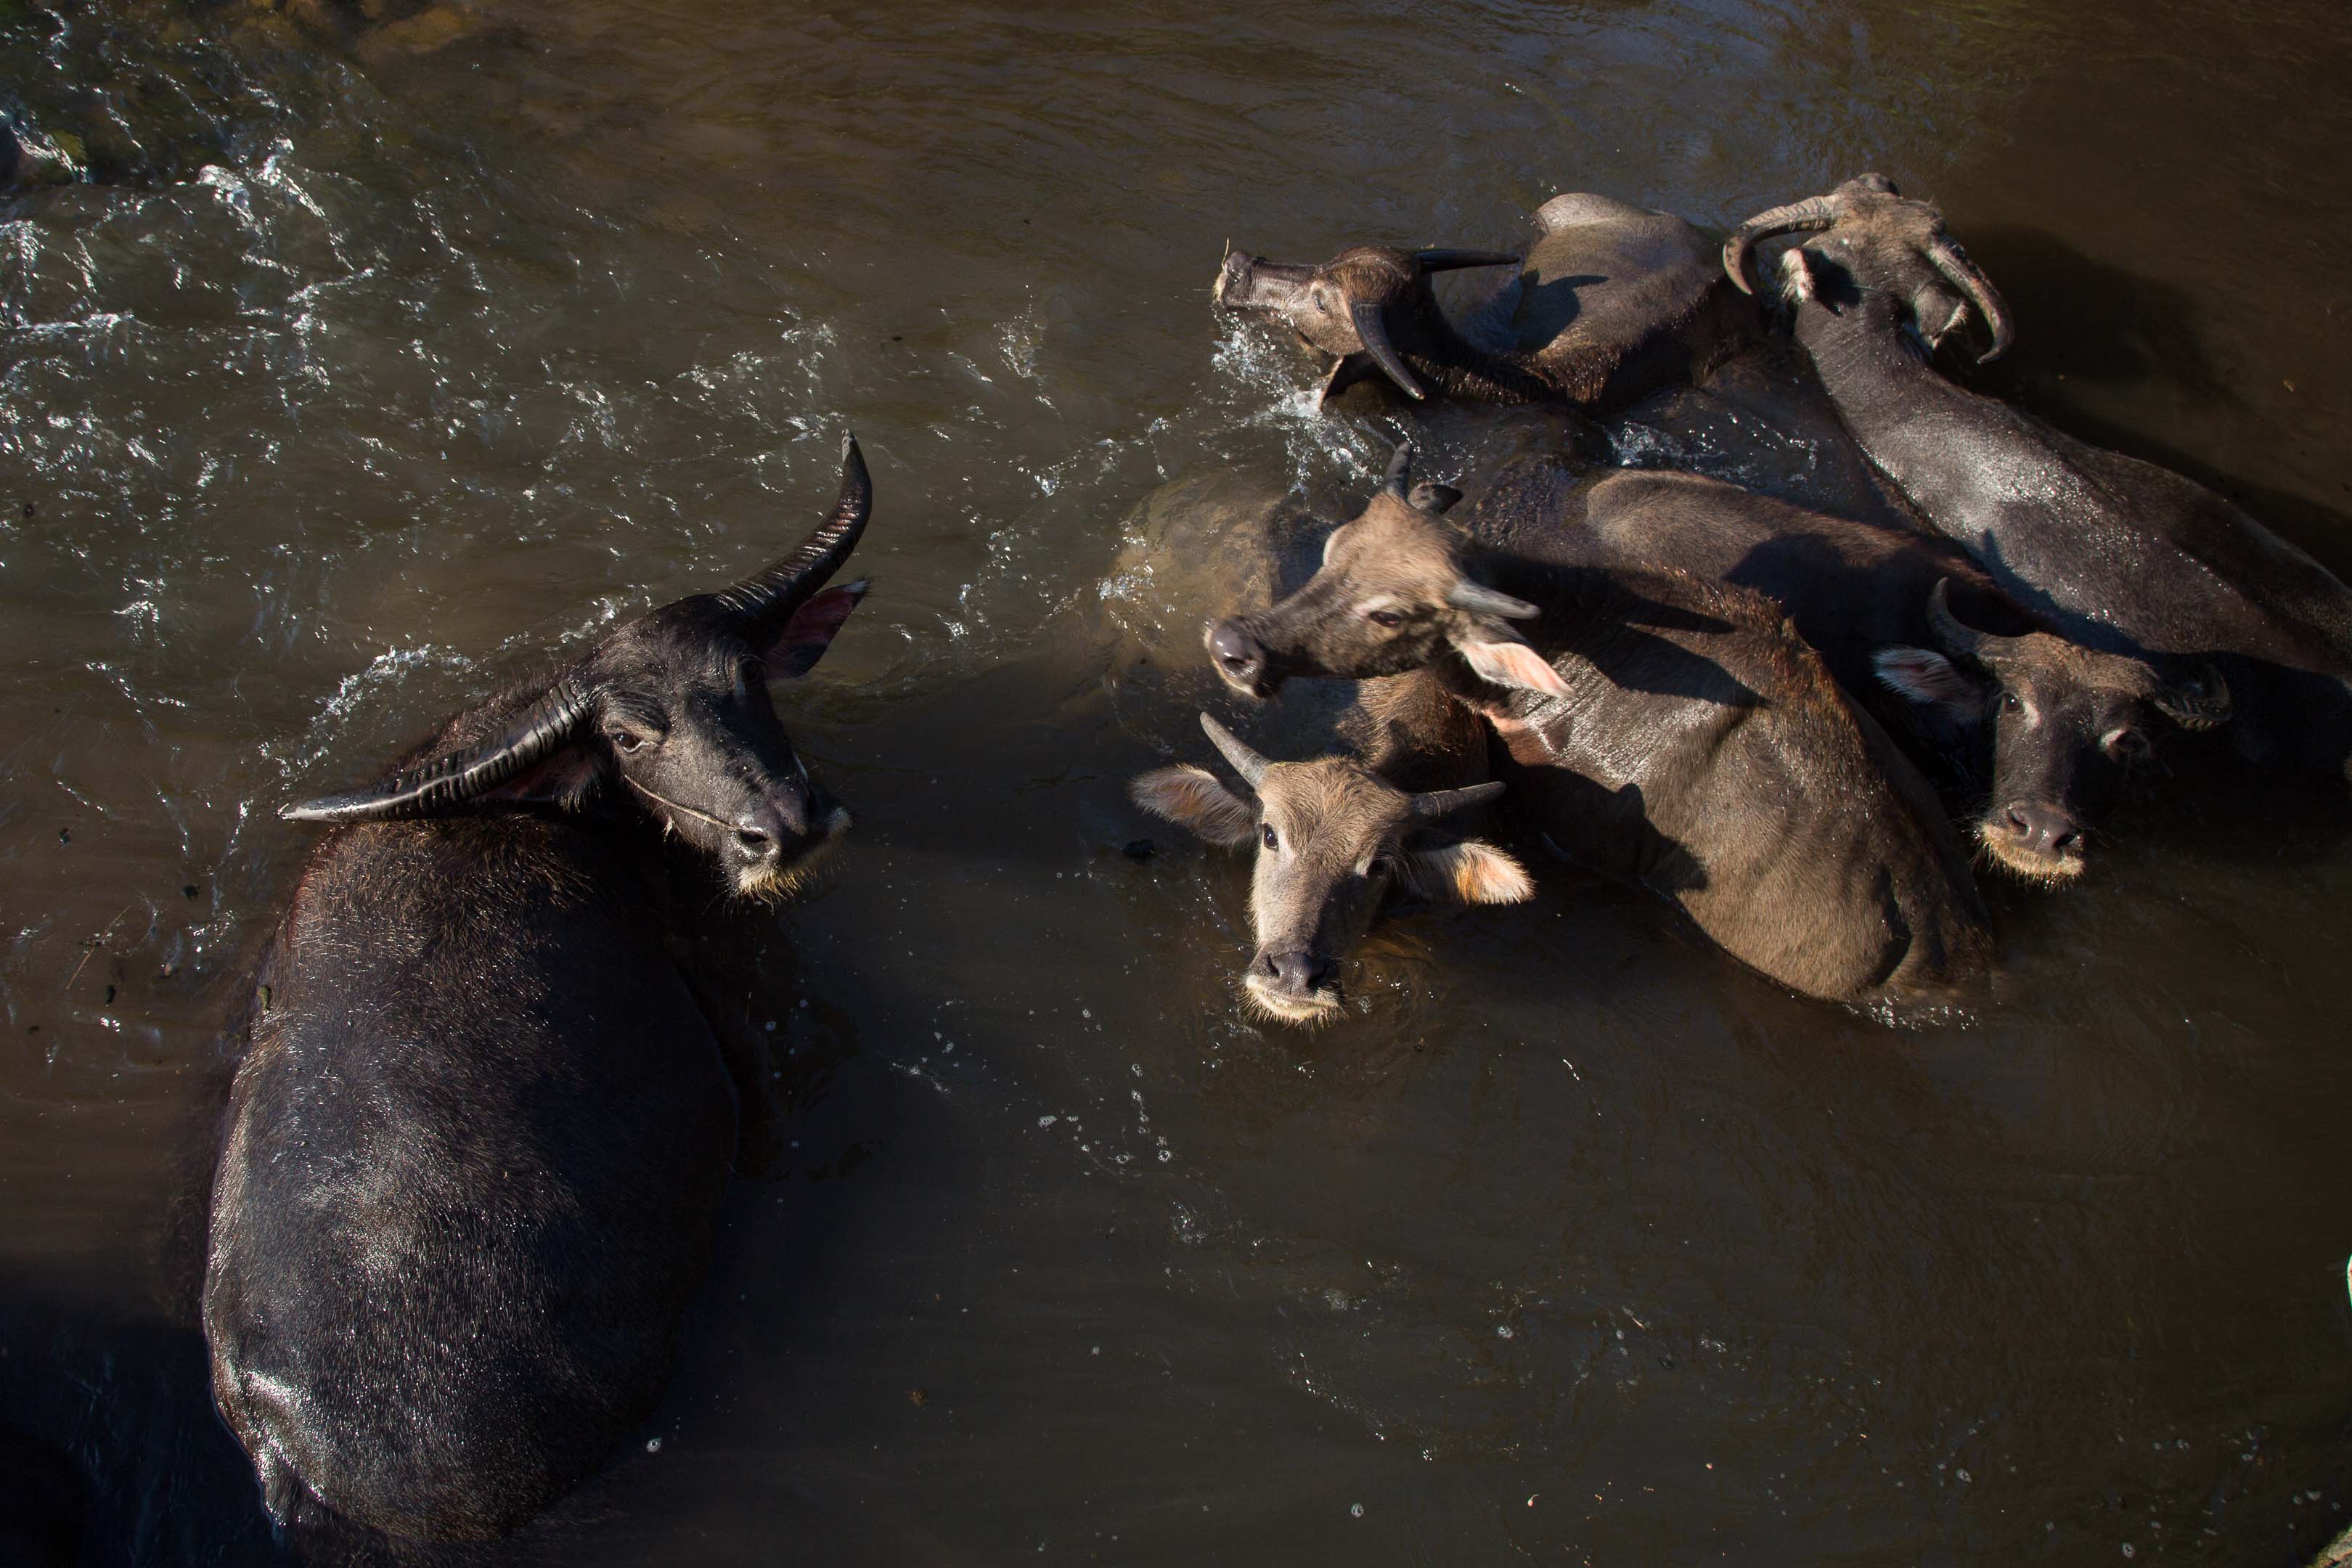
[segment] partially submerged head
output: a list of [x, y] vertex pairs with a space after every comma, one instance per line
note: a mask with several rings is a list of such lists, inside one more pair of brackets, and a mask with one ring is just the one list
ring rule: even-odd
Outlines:
[[795, 888], [850, 825], [848, 814], [811, 776], [777, 717], [768, 682], [807, 674], [866, 590], [865, 583], [825, 588], [851, 552], [871, 511], [871, 483], [854, 439], [845, 438], [839, 494], [831, 515], [791, 554], [719, 594], [692, 595], [654, 610], [617, 629], [560, 674], [504, 733], [399, 773], [368, 788], [305, 802], [282, 812], [289, 819], [337, 824], [410, 818], [526, 805], [576, 811], [597, 798], [649, 819], [711, 858], [739, 895], [777, 897]]
[[1332, 756], [1302, 763], [1272, 763], [1203, 713], [1202, 726], [1244, 783], [1244, 792], [1232, 791], [1204, 768], [1181, 764], [1143, 773], [1129, 785], [1136, 804], [1223, 847], [1256, 844], [1250, 908], [1255, 945], [1242, 984], [1244, 998], [1268, 1016], [1293, 1024], [1328, 1021], [1342, 1007], [1341, 966], [1391, 895], [1398, 890], [1467, 903], [1517, 902], [1532, 896], [1532, 885], [1516, 858], [1479, 840], [1448, 840], [1427, 831], [1431, 824], [1503, 793], [1500, 782], [1414, 795], [1397, 789], [1348, 757]]
[[2112, 803], [2124, 775], [2152, 759], [2159, 720], [2187, 729], [2205, 729], [2226, 720], [2231, 701], [2218, 669], [2168, 683], [2146, 660], [2093, 650], [2046, 631], [2002, 637], [1964, 626], [1950, 612], [1946, 583], [1937, 583], [1927, 610], [1940, 649], [1891, 646], [1872, 656], [1881, 681], [1912, 701], [1932, 707], [1980, 735], [1990, 750], [1991, 790], [1976, 826], [1979, 838], [1995, 860], [2021, 876], [2049, 882], [2070, 880], [2085, 869], [2085, 830]]
[[1963, 323], [1973, 308], [1991, 340], [1979, 360], [1994, 359], [2010, 346], [2014, 335], [2007, 308], [1990, 281], [1946, 230], [1942, 213], [1927, 203], [1908, 199], [1883, 174], [1864, 173], [1829, 193], [1761, 213], [1740, 226], [1724, 245], [1724, 267], [1739, 289], [1752, 291], [1748, 262], [1755, 245], [1780, 234], [1805, 233], [1811, 237], [1782, 254], [1779, 287], [1783, 300], [1794, 306], [1818, 299], [1835, 308], [1866, 295], [1894, 300], [1904, 321], [1933, 350]]
[[1568, 687], [1513, 625], [1540, 615], [1539, 607], [1484, 585], [1470, 574], [1468, 536], [1442, 515], [1460, 496], [1446, 487], [1412, 483], [1410, 443], [1397, 447], [1385, 480], [1360, 514], [1334, 530], [1325, 542], [1322, 563], [1308, 583], [1274, 606], [1218, 621], [1207, 630], [1207, 647], [1220, 676], [1235, 691], [1270, 698], [1286, 678], [1366, 679], [1405, 673], [1457, 655], [1484, 680], [1558, 696], [1569, 695]]
[[1520, 258], [1503, 252], [1443, 249], [1411, 252], [1391, 247], [1366, 245], [1349, 247], [1322, 266], [1277, 263], [1228, 248], [1213, 289], [1213, 300], [1223, 310], [1270, 316], [1286, 322], [1308, 346], [1335, 358], [1322, 393], [1326, 398], [1370, 368], [1375, 368], [1416, 401], [1427, 395], [1394, 344], [1417, 340], [1422, 317], [1437, 310], [1428, 279], [1437, 272], [1465, 268], [1520, 265]]

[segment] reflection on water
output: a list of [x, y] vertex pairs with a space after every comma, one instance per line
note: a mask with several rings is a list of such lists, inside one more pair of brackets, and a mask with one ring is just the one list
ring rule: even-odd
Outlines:
[[[100, 1561], [244, 1562], [267, 1550], [187, 1334], [188, 1227], [236, 971], [308, 841], [275, 807], [343, 782], [530, 660], [773, 554], [854, 426], [875, 468], [874, 598], [793, 707], [794, 733], [862, 823], [835, 886], [792, 915], [771, 1159], [746, 1173], [672, 1394], [626, 1456], [509, 1552], [556, 1562], [994, 1560], [1015, 1552], [1113, 1561], [1773, 1561], [2293, 1560], [2341, 1523], [2352, 1489], [2340, 1162], [2347, 862], [2328, 813], [2309, 800], [2158, 804], [2120, 822], [2094, 884], [2061, 899], [1996, 887], [2011, 994], [1969, 1020], [1904, 1032], [1781, 996], [1710, 955], [1653, 900], [1553, 868], [1529, 906], [1406, 911], [1364, 951], [1359, 1016], [1311, 1037], [1259, 1031], [1233, 1002], [1247, 867], [1154, 828], [1121, 785], [1195, 736], [1182, 654], [1201, 606], [1170, 602], [1128, 519], [1159, 486], [1220, 471], [1346, 499], [1402, 428], [1449, 474], [1488, 437], [1488, 417], [1357, 395], [1318, 417], [1307, 363], [1206, 308], [1222, 241], [1304, 258], [1352, 239], [1500, 246], [1558, 189], [1609, 190], [1717, 225], [1871, 165], [1937, 199], [2017, 306], [2023, 341], [1995, 385], [2086, 433], [2215, 480], [2344, 569], [2344, 215], [2324, 172], [2352, 153], [2352, 20], [2330, 4], [1906, 6], [1888, 0], [1666, 0], [1650, 5], [989, 10], [905, 4], [811, 17], [755, 5], [488, 6], [476, 33], [427, 51], [319, 36], [278, 9], [119, 1], [57, 12], [0, 2], [0, 109], [29, 136], [76, 139], [91, 179], [0, 204], [0, 1426], [27, 1531], [86, 1493]], [[1730, 448], [1701, 420], [1610, 433], [1627, 459], [1699, 461]], [[1179, 668], [1130, 679], [1137, 637]]]

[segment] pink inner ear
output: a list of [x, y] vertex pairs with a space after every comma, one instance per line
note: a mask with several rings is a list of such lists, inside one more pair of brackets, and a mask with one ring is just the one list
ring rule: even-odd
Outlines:
[[1975, 685], [1941, 655], [1927, 649], [1890, 646], [1874, 651], [1870, 658], [1880, 682], [1914, 702], [1947, 708], [1960, 715], [1974, 712], [1980, 699]]
[[824, 590], [796, 611], [774, 643], [763, 653], [770, 679], [793, 679], [804, 675], [814, 666], [867, 591], [868, 584], [864, 580]]
[[593, 745], [573, 740], [545, 759], [482, 795], [485, 801], [550, 804], [567, 808], [576, 806], [596, 779], [601, 762]]
[[1500, 684], [1524, 688], [1554, 697], [1568, 698], [1574, 694], [1555, 670], [1531, 646], [1520, 640], [1457, 644], [1471, 668], [1485, 679]]

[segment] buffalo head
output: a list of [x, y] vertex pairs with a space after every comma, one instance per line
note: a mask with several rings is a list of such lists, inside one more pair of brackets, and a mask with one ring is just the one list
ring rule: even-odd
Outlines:
[[1271, 697], [1286, 677], [1366, 679], [1410, 672], [1457, 653], [1481, 679], [1558, 696], [1570, 694], [1564, 681], [1511, 624], [1539, 616], [1540, 607], [1476, 583], [1465, 563], [1470, 541], [1442, 515], [1460, 496], [1448, 487], [1411, 483], [1412, 447], [1397, 447], [1386, 480], [1358, 517], [1339, 526], [1326, 539], [1320, 568], [1296, 593], [1269, 608], [1217, 622], [1207, 630], [1206, 645], [1219, 674], [1234, 689], [1260, 698]]
[[1288, 323], [1308, 346], [1336, 358], [1320, 393], [1325, 400], [1368, 372], [1367, 359], [1408, 395], [1419, 401], [1426, 395], [1395, 345], [1426, 341], [1438, 310], [1428, 280], [1436, 272], [1473, 267], [1520, 265], [1520, 258], [1502, 252], [1438, 249], [1412, 252], [1383, 246], [1356, 246], [1319, 267], [1277, 263], [1228, 249], [1213, 288], [1213, 300], [1223, 310], [1275, 316]]
[[1929, 204], [1903, 197], [1885, 175], [1864, 173], [1829, 193], [1762, 213], [1740, 226], [1724, 245], [1724, 268], [1741, 290], [1753, 292], [1748, 264], [1753, 247], [1766, 238], [1798, 231], [1814, 237], [1782, 256], [1781, 292], [1791, 304], [1818, 298], [1837, 301], [1866, 295], [1893, 299], [1906, 308], [1909, 324], [1932, 350], [1964, 322], [1972, 306], [1991, 339], [1979, 361], [1994, 359], [2010, 346], [2014, 335], [2006, 306], [1990, 281], [1947, 231], [1941, 213]]
[[2143, 659], [2093, 650], [2046, 632], [2005, 637], [1960, 624], [1949, 610], [1946, 583], [1937, 584], [1927, 611], [1942, 651], [1901, 646], [1879, 649], [1872, 658], [1881, 681], [1910, 700], [1940, 709], [1964, 726], [1983, 731], [1990, 749], [1992, 789], [1976, 831], [1993, 858], [2022, 876], [2053, 881], [2074, 878], [2085, 868], [2084, 825], [2109, 803], [2123, 774], [2152, 757], [2151, 715], [2190, 730], [2210, 727], [2227, 717], [2231, 701], [2220, 672], [2209, 668], [2194, 679], [2168, 683]]
[[285, 808], [288, 819], [340, 824], [412, 818], [524, 805], [575, 812], [596, 801], [650, 820], [710, 856], [740, 895], [768, 898], [790, 892], [849, 826], [849, 816], [810, 775], [778, 720], [767, 683], [807, 673], [865, 593], [865, 583], [824, 588], [850, 554], [871, 511], [871, 483], [855, 440], [845, 437], [839, 494], [831, 514], [793, 553], [720, 593], [684, 597], [623, 626], [556, 676], [518, 712], [510, 708], [488, 734], [480, 713], [450, 726], [445, 753], [370, 787]]
[[1257, 840], [1251, 903], [1255, 948], [1242, 988], [1250, 1004], [1270, 1017], [1291, 1023], [1328, 1022], [1341, 1008], [1340, 967], [1393, 889], [1469, 903], [1517, 902], [1532, 896], [1532, 885], [1516, 858], [1481, 841], [1435, 841], [1423, 826], [1503, 793], [1500, 782], [1414, 795], [1396, 788], [1350, 759], [1334, 756], [1297, 763], [1272, 763], [1203, 713], [1202, 726], [1244, 783], [1247, 796], [1232, 792], [1203, 768], [1180, 764], [1139, 775], [1129, 787], [1137, 805], [1226, 848]]

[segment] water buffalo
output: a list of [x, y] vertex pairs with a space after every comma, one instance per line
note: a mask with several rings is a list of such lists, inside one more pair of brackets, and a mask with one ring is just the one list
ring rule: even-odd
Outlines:
[[1248, 797], [1232, 792], [1205, 769], [1185, 763], [1155, 770], [1133, 779], [1129, 791], [1138, 805], [1224, 848], [1258, 841], [1250, 903], [1255, 944], [1243, 980], [1243, 995], [1258, 1011], [1280, 1022], [1328, 1022], [1341, 1011], [1341, 963], [1395, 890], [1467, 903], [1517, 903], [1532, 896], [1532, 884], [1516, 858], [1486, 843], [1434, 837], [1429, 826], [1504, 792], [1499, 781], [1412, 794], [1350, 756], [1334, 755], [1301, 763], [1271, 763], [1203, 712], [1201, 725], [1246, 787]]
[[704, 1268], [736, 1131], [736, 1100], [720, 1047], [748, 1036], [690, 949], [716, 913], [711, 875], [737, 899], [772, 900], [793, 889], [848, 826], [848, 816], [810, 775], [779, 722], [766, 683], [806, 673], [864, 593], [864, 584], [824, 589], [866, 526], [872, 491], [857, 447], [845, 439], [837, 505], [793, 553], [719, 594], [686, 597], [635, 619], [555, 673], [512, 687], [457, 717], [377, 784], [288, 808], [287, 817], [328, 825], [262, 961], [213, 1194], [203, 1315], [218, 1406], [253, 1459], [271, 1516], [284, 1522], [312, 1495], [343, 1518], [402, 1537], [480, 1539], [508, 1531], [573, 1485], [651, 1405], [667, 1375], [677, 1321]]
[[1473, 510], [1466, 531], [1412, 496], [1409, 446], [1361, 513], [1329, 534], [1320, 567], [1303, 587], [1268, 608], [1213, 624], [1206, 640], [1217, 670], [1236, 690], [1270, 697], [1288, 677], [1365, 678], [1430, 669], [1453, 699], [1486, 718], [1506, 744], [1513, 802], [1566, 856], [1672, 897], [1724, 949], [1790, 989], [1832, 999], [1939, 998], [1986, 972], [1992, 953], [1989, 922], [1960, 848], [1929, 786], [1760, 594], [1675, 573], [1567, 566], [1479, 543], [1507, 530], [1517, 488], [1507, 474]]
[[[2013, 602], [1951, 539], [1920, 529], [1833, 517], [1693, 474], [1621, 469], [1570, 485], [1557, 501], [1533, 492], [1507, 511], [1523, 524], [1508, 540], [1514, 549], [1586, 563], [1669, 566], [1757, 590], [1777, 601], [1838, 679], [1922, 763], [1964, 796], [1979, 802], [1975, 833], [1996, 861], [2025, 877], [2053, 881], [2077, 876], [2085, 865], [2084, 828], [2112, 799], [2125, 773], [2148, 761], [2162, 722], [2201, 730], [2226, 717], [2230, 698], [2218, 675], [2168, 683], [2146, 660], [2085, 647], [2049, 628]], [[1908, 701], [1867, 701], [1880, 684]]]
[[1759, 215], [1726, 242], [1724, 268], [1745, 289], [1755, 247], [1781, 233], [1806, 236], [1780, 258], [1778, 298], [1854, 437], [1922, 517], [1969, 550], [2002, 588], [2080, 644], [2149, 661], [2177, 685], [2196, 685], [2211, 664], [2234, 700], [2230, 736], [2243, 761], [2320, 768], [2342, 777], [2352, 760], [2352, 593], [2323, 566], [2210, 490], [2164, 468], [2079, 442], [2025, 412], [1954, 385], [1934, 368], [1929, 354], [1975, 312], [1989, 333], [1988, 360], [2009, 347], [2014, 332], [2000, 292], [1950, 237], [1936, 207], [1903, 197], [1885, 176], [1865, 174], [1822, 195]]
[[[1722, 283], [1713, 242], [1679, 218], [1593, 194], [1554, 196], [1534, 215], [1540, 234], [1524, 258], [1500, 252], [1351, 247], [1319, 267], [1278, 263], [1229, 250], [1215, 281], [1214, 299], [1225, 310], [1271, 315], [1287, 323], [1310, 346], [1335, 358], [1320, 394], [1326, 399], [1377, 371], [1417, 401], [1432, 384], [1451, 396], [1511, 402], [1564, 402], [1596, 410], [1618, 409], [1658, 387], [1695, 379], [1756, 338], [1752, 321]], [[1519, 266], [1515, 313], [1494, 335], [1448, 320], [1435, 301], [1429, 280], [1439, 270], [1489, 266]]]

